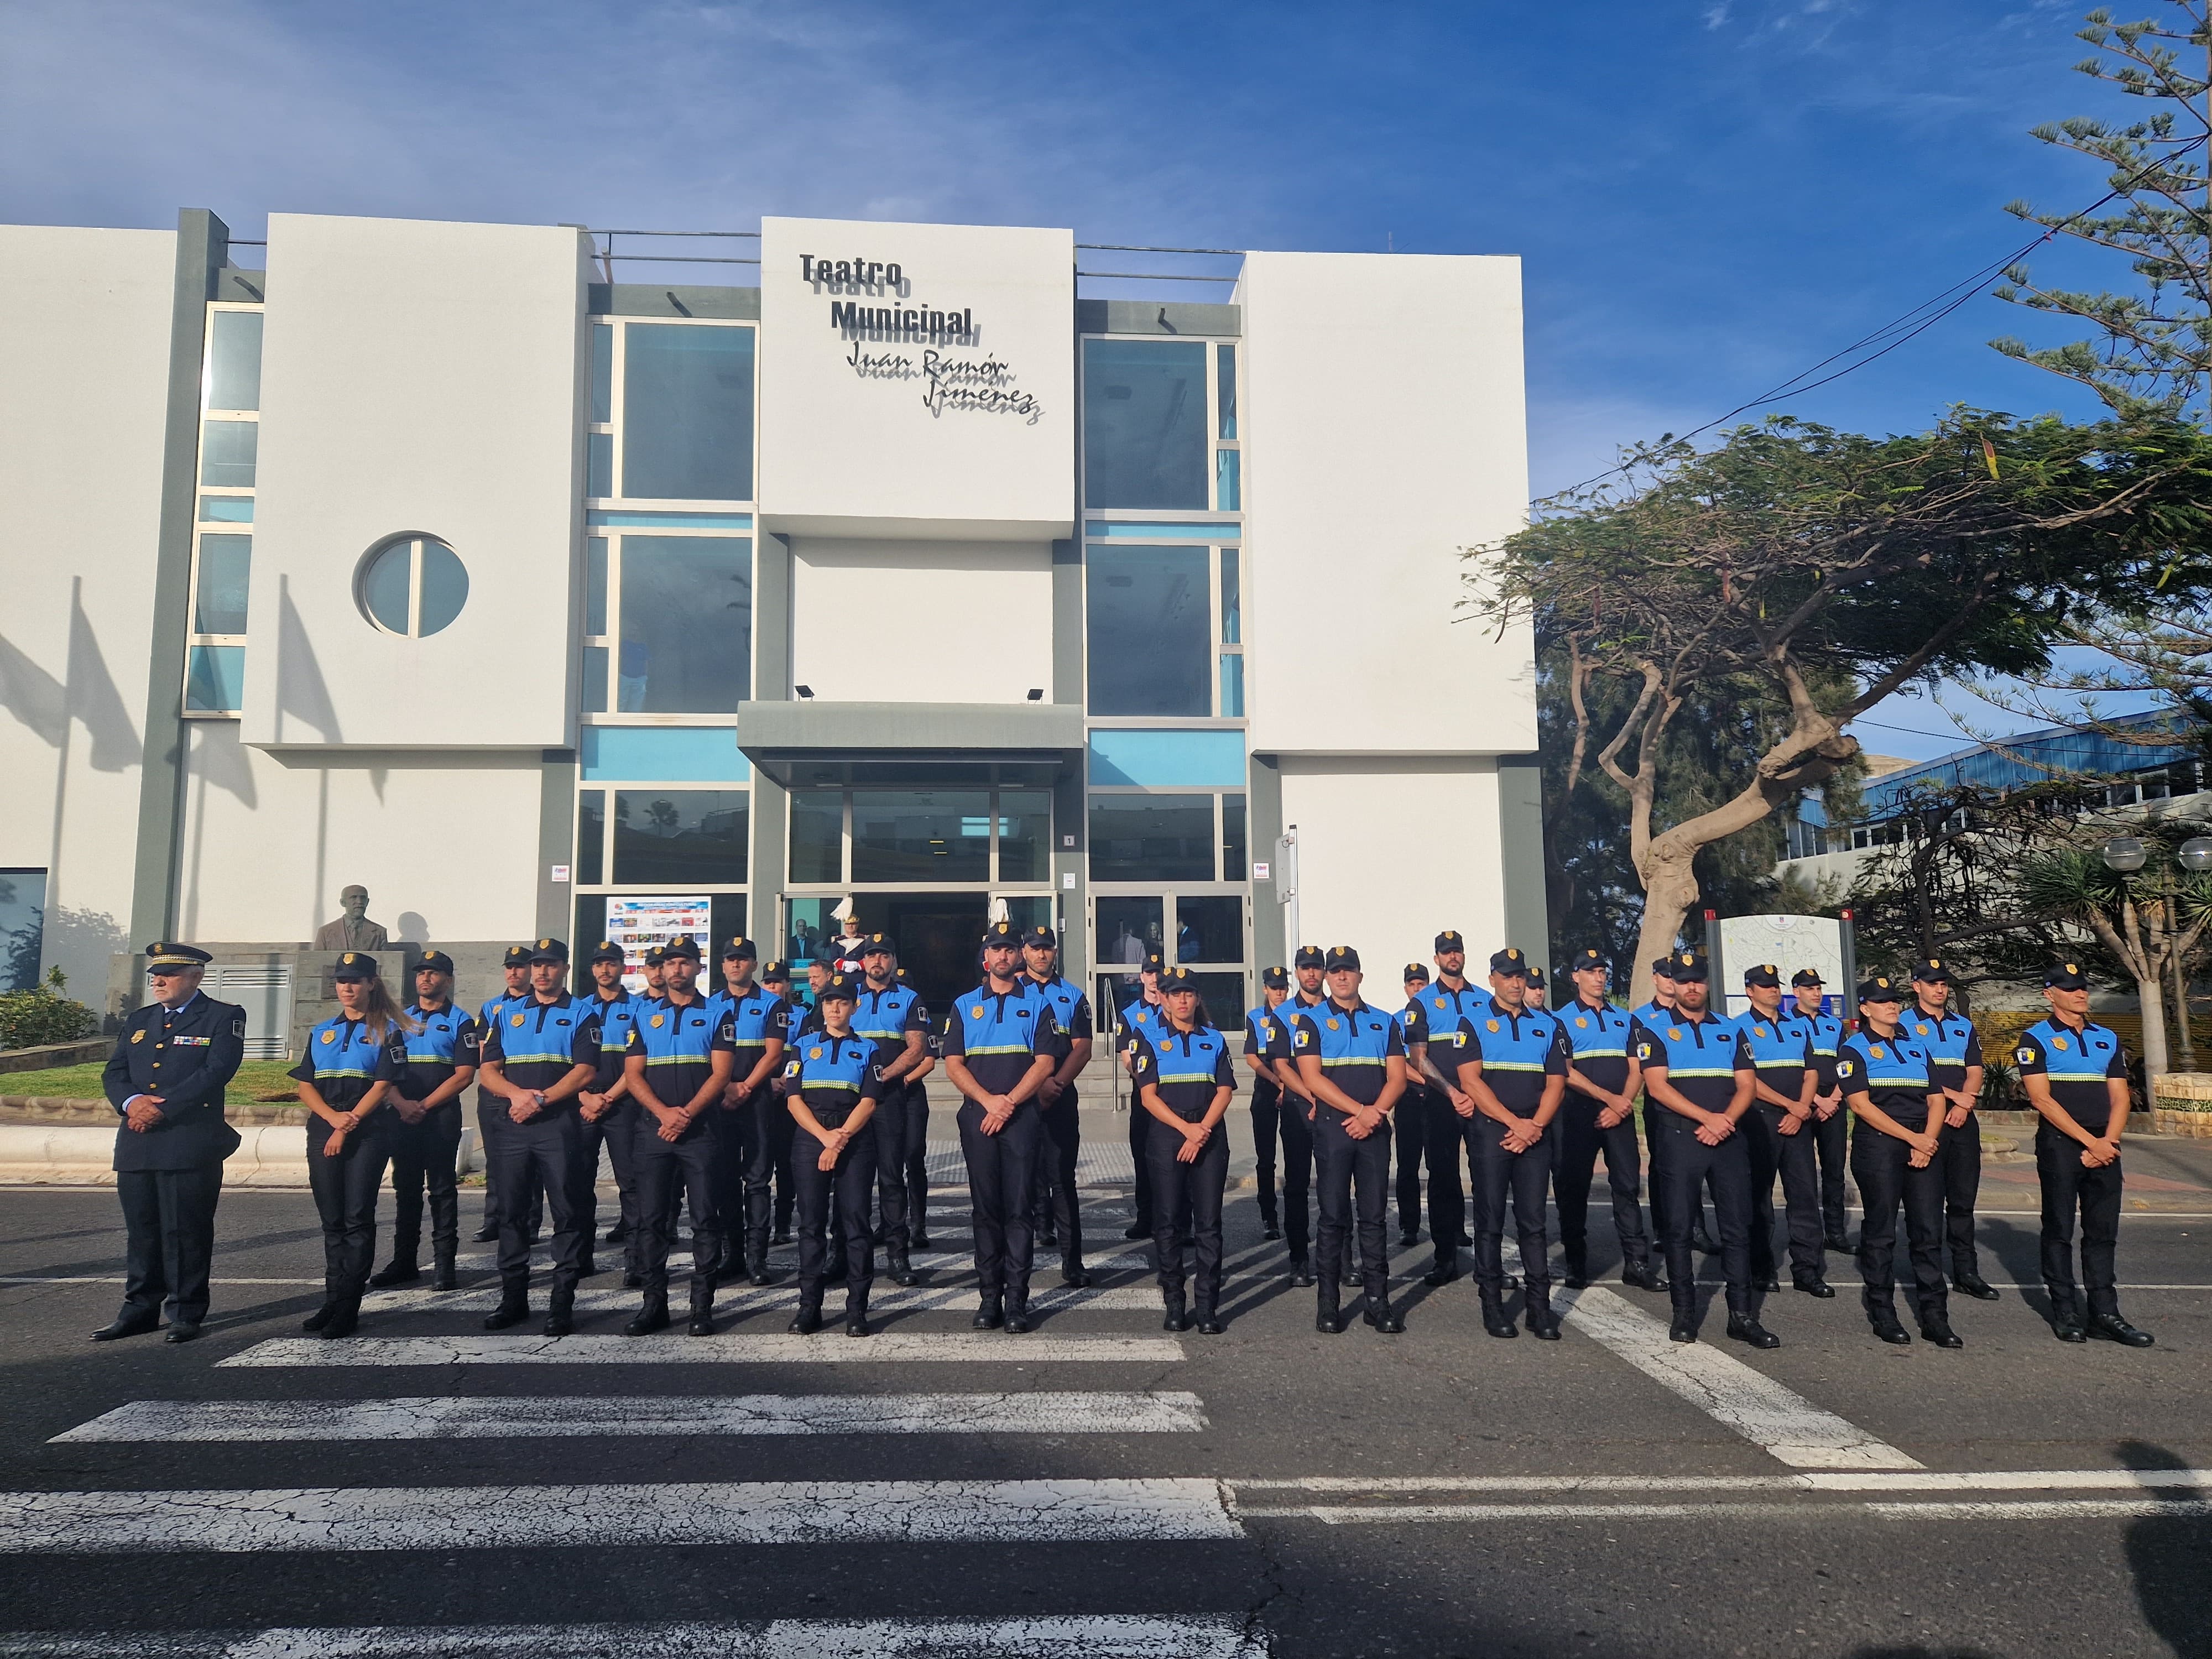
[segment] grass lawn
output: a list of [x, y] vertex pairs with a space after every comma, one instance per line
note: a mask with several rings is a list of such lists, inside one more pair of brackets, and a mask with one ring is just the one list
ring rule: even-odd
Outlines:
[[[104, 1064], [86, 1064], [70, 1066], [0, 1073], [0, 1096], [95, 1099], [103, 1097], [102, 1077]], [[272, 1060], [245, 1060], [227, 1091], [228, 1099], [240, 1102], [295, 1101], [295, 1084], [287, 1075], [292, 1062]]]

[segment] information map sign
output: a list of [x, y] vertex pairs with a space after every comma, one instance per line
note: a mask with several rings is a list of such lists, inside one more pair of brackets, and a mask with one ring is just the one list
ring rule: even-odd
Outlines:
[[711, 896], [704, 895], [610, 896], [606, 901], [605, 938], [623, 949], [624, 955], [623, 985], [634, 994], [644, 988], [643, 955], [653, 945], [664, 945], [680, 935], [687, 935], [700, 945], [703, 955], [711, 955]]

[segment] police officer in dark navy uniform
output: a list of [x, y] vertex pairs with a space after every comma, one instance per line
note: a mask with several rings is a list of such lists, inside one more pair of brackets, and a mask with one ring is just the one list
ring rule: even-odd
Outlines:
[[224, 1090], [241, 1062], [246, 1017], [241, 1008], [206, 997], [198, 989], [210, 954], [193, 946], [157, 941], [147, 947], [149, 1002], [127, 1016], [103, 1075], [104, 1094], [119, 1118], [112, 1162], [127, 1236], [125, 1291], [115, 1321], [91, 1334], [99, 1341], [156, 1330], [167, 1307], [169, 1343], [188, 1342], [199, 1335], [210, 1299], [209, 1272], [224, 1160], [241, 1142], [224, 1116]]
[[1294, 988], [1275, 1011], [1272, 1024], [1274, 1045], [1268, 1054], [1280, 1090], [1278, 1125], [1282, 1144], [1282, 1209], [1290, 1281], [1295, 1285], [1313, 1285], [1317, 1282], [1310, 1260], [1309, 1198], [1315, 1164], [1316, 1102], [1307, 1090], [1294, 1048], [1297, 1018], [1327, 1001], [1322, 982], [1324, 954], [1317, 946], [1299, 946], [1293, 956]]
[[563, 941], [541, 938], [531, 950], [529, 998], [505, 1001], [483, 1040], [479, 1080], [507, 1107], [492, 1147], [501, 1199], [498, 1261], [502, 1301], [483, 1322], [487, 1329], [503, 1329], [526, 1318], [529, 1260], [528, 1206], [540, 1190], [552, 1222], [550, 1290], [545, 1335], [566, 1335], [573, 1328], [574, 1298], [582, 1265], [583, 1244], [574, 1188], [580, 1129], [579, 1095], [596, 1077], [599, 1059], [599, 1025], [593, 1000], [574, 997], [566, 988], [569, 952]]
[[[742, 935], [728, 940], [720, 952], [726, 989], [708, 1000], [709, 1013], [729, 1020], [732, 1048], [732, 1068], [722, 1097], [717, 1170], [726, 1200], [720, 1220], [722, 1255], [718, 1283], [744, 1276], [755, 1285], [772, 1285], [776, 1278], [768, 1263], [775, 1160], [781, 1152], [787, 1168], [792, 1126], [790, 1115], [776, 1084], [784, 1066], [793, 1016], [781, 994], [755, 980], [758, 947]], [[726, 1185], [733, 1169], [739, 1182], [737, 1200], [729, 1203]]]
[[[477, 1121], [485, 1179], [482, 1224], [472, 1238], [481, 1243], [496, 1240], [499, 1228], [499, 1195], [493, 1147], [501, 1130], [508, 1123], [507, 1103], [494, 1092], [479, 1073], [477, 1096]], [[499, 1014], [508, 1003], [530, 1000], [531, 945], [510, 946], [503, 957], [504, 990], [483, 1002], [476, 1016], [480, 1041], [499, 1024]], [[528, 1242], [535, 1243], [542, 1227], [542, 1194], [534, 1188], [528, 1196], [526, 1228]]]
[[1519, 1246], [1528, 1328], [1541, 1340], [1559, 1340], [1559, 1321], [1550, 1310], [1546, 1204], [1551, 1174], [1548, 1130], [1565, 1097], [1571, 1050], [1559, 1018], [1526, 1006], [1528, 964], [1517, 947], [1494, 952], [1489, 962], [1490, 995], [1479, 1015], [1462, 1017], [1452, 1045], [1458, 1091], [1468, 1103], [1461, 1117], [1474, 1181], [1475, 1271], [1485, 1329], [1493, 1337], [1512, 1338], [1516, 1328], [1503, 1306], [1502, 1236], [1510, 1194]]
[[1249, 1100], [1255, 1158], [1255, 1176], [1264, 1239], [1273, 1240], [1282, 1237], [1277, 1190], [1279, 1123], [1284, 1096], [1273, 1064], [1267, 1057], [1277, 1041], [1274, 1012], [1287, 995], [1291, 978], [1285, 967], [1267, 968], [1261, 973], [1262, 1002], [1246, 1013], [1242, 1053], [1254, 1077]]
[[1823, 1244], [1826, 1250], [1847, 1253], [1851, 1249], [1845, 1233], [1845, 1215], [1849, 1120], [1834, 1071], [1844, 1032], [1842, 1021], [1824, 1011], [1824, 982], [1817, 971], [1807, 969], [1792, 975], [1795, 1016], [1810, 1030], [1816, 1079], [1812, 1129], [1819, 1166]]
[[[1460, 1173], [1465, 1123], [1460, 1111], [1470, 1104], [1457, 1080], [1455, 1055], [1450, 1050], [1461, 1021], [1481, 1011], [1488, 994], [1465, 978], [1466, 945], [1456, 929], [1439, 931], [1431, 943], [1437, 977], [1421, 994], [1423, 1018], [1429, 1035], [1447, 1047], [1431, 1056], [1425, 1046], [1409, 1054], [1409, 1073], [1419, 1070], [1426, 1079], [1428, 1120], [1423, 1132], [1430, 1141], [1430, 1209], [1434, 1259], [1422, 1282], [1435, 1288], [1460, 1277], [1457, 1251], [1471, 1242], [1467, 1228], [1466, 1196]], [[1413, 1132], [1401, 1106], [1399, 1133]]]
[[1037, 1240], [1043, 1247], [1060, 1249], [1062, 1283], [1072, 1289], [1087, 1286], [1091, 1279], [1084, 1264], [1079, 1176], [1080, 1152], [1079, 1104], [1074, 1083], [1091, 1060], [1095, 1040], [1090, 998], [1059, 970], [1060, 939], [1051, 927], [1041, 924], [1030, 928], [1023, 939], [1024, 965], [1029, 981], [1050, 1005], [1060, 1037], [1054, 1073], [1039, 1089], [1042, 1138], [1039, 1152]]
[[1553, 1182], [1568, 1287], [1580, 1289], [1589, 1283], [1587, 1235], [1589, 1198], [1597, 1158], [1602, 1151], [1622, 1258], [1622, 1283], [1649, 1291], [1664, 1291], [1666, 1283], [1652, 1261], [1640, 1206], [1641, 1153], [1633, 1121], [1640, 1067], [1629, 1054], [1630, 1017], [1607, 1001], [1611, 969], [1601, 951], [1588, 947], [1576, 953], [1563, 972], [1570, 975], [1573, 994], [1560, 999], [1556, 1012], [1571, 1048], [1566, 1091], [1550, 1126]]
[[405, 1009], [402, 1030], [407, 1061], [389, 1100], [395, 1119], [389, 1130], [395, 1210], [392, 1259], [368, 1281], [379, 1289], [419, 1279], [419, 1247], [424, 1195], [427, 1185], [434, 1257], [434, 1290], [455, 1289], [459, 1219], [456, 1163], [462, 1124], [459, 1096], [475, 1079], [481, 1041], [475, 1020], [453, 1003], [453, 966], [446, 952], [426, 952], [415, 969], [416, 1000]]
[[1769, 963], [1747, 969], [1743, 978], [1750, 1009], [1739, 1021], [1754, 1062], [1754, 1102], [1741, 1123], [1751, 1159], [1751, 1253], [1753, 1278], [1763, 1293], [1779, 1290], [1773, 1242], [1773, 1190], [1778, 1174], [1783, 1187], [1793, 1286], [1802, 1292], [1824, 1299], [1833, 1295], [1826, 1279], [1816, 1165], [1812, 1134], [1818, 1073], [1813, 1061], [1813, 1030], [1786, 1008], [1778, 967]]
[[[860, 975], [848, 977], [854, 999], [846, 1012], [853, 1034], [872, 1045], [878, 1088], [867, 1120], [866, 1161], [880, 1207], [889, 1275], [898, 1285], [912, 1285], [919, 1279], [911, 1265], [912, 1237], [919, 1218], [908, 1215], [905, 1168], [910, 1158], [909, 1135], [926, 1134], [926, 1124], [911, 1121], [909, 1079], [926, 1056], [929, 1012], [917, 992], [897, 979], [895, 949], [890, 937], [879, 932], [868, 934], [860, 945]], [[850, 1246], [850, 1207], [842, 1196], [849, 1159], [838, 1165], [840, 1232]], [[793, 1152], [793, 1180], [804, 1187], [810, 1182], [801, 1151]], [[859, 1249], [872, 1260], [872, 1234], [858, 1241]], [[866, 1193], [858, 1200], [864, 1221], [870, 1210]]]
[[1899, 1209], [1903, 1207], [1923, 1337], [1941, 1348], [1958, 1348], [1964, 1345], [1948, 1323], [1942, 1248], [1942, 1191], [1941, 1168], [1936, 1164], [1945, 1101], [1932, 1077], [1927, 1049], [1900, 1020], [1900, 991], [1888, 976], [1875, 976], [1858, 987], [1861, 1028], [1844, 1040], [1837, 1070], [1853, 1119], [1853, 1170], [1862, 1199], [1863, 1226], [1859, 1259], [1864, 1306], [1875, 1333], [1882, 1341], [1903, 1346], [1911, 1340], [1895, 1315], [1893, 1259]]
[[[850, 1018], [866, 988], [850, 975], [836, 972], [822, 987], [816, 1001], [819, 1026], [792, 1043], [785, 1066], [786, 1097], [794, 1124], [792, 1164], [798, 1199], [799, 1306], [789, 1328], [794, 1334], [811, 1334], [821, 1328], [827, 1228], [833, 1200], [840, 1212], [839, 1228], [845, 1252], [846, 1334], [859, 1339], [871, 1334], [866, 1316], [873, 1271], [869, 1215], [878, 1149], [873, 1121], [884, 1093], [884, 1040], [855, 1031]], [[862, 944], [860, 958], [884, 965], [881, 934]], [[881, 996], [898, 992], [885, 971]], [[907, 1052], [902, 1036], [895, 1052]]]
[[598, 1020], [599, 1030], [598, 1058], [593, 1079], [578, 1096], [580, 1125], [576, 1200], [581, 1220], [584, 1275], [591, 1273], [597, 1226], [597, 1181], [600, 1149], [604, 1146], [617, 1181], [617, 1224], [607, 1231], [603, 1242], [624, 1245], [623, 1286], [635, 1289], [642, 1282], [638, 1266], [642, 1237], [637, 1211], [634, 1156], [635, 1103], [629, 1097], [625, 1066], [629, 1035], [638, 1002], [623, 985], [626, 958], [621, 945], [603, 940], [586, 960], [592, 986], [587, 1000]]
[[718, 1163], [717, 1137], [726, 1130], [720, 1103], [734, 1067], [735, 1050], [731, 1018], [713, 1009], [696, 988], [701, 951], [688, 936], [679, 935], [664, 947], [664, 994], [645, 1001], [636, 1011], [625, 1063], [630, 1093], [640, 1107], [633, 1147], [639, 1176], [639, 1209], [649, 1233], [641, 1266], [644, 1279], [642, 1304], [625, 1328], [625, 1334], [641, 1337], [668, 1325], [667, 1262], [673, 1240], [672, 1189], [682, 1187], [692, 1213], [690, 1334], [711, 1335], [714, 1293], [722, 1253], [714, 1186]]
[[1433, 1188], [1438, 1155], [1428, 1146], [1431, 1093], [1416, 1058], [1416, 1042], [1426, 1042], [1426, 1024], [1420, 997], [1431, 978], [1427, 969], [1419, 963], [1407, 963], [1403, 972], [1404, 1002], [1397, 1016], [1408, 1058], [1408, 1081], [1395, 1115], [1396, 1172], [1395, 1188], [1400, 1226], [1400, 1248], [1411, 1249], [1421, 1243], [1422, 1172], [1425, 1162]]
[[[2120, 1142], [2131, 1109], [2125, 1060], [2116, 1033], [2087, 1019], [2089, 986], [2077, 963], [2066, 961], [2046, 971], [2045, 994], [2051, 1014], [2023, 1032], [2015, 1054], [2026, 1092], [2039, 1116], [2035, 1158], [2041, 1187], [2041, 1272], [2051, 1303], [2054, 1333], [2063, 1340], [2079, 1343], [2093, 1336], [2132, 1347], [2149, 1346], [2154, 1339], [2127, 1322], [2119, 1310], [2116, 1284], [2116, 1249], [2122, 1198]], [[2081, 1288], [2075, 1280], [2073, 1237], [2078, 1211], [2081, 1229]], [[2080, 1289], [2087, 1288], [2086, 1322]]]
[[1346, 1328], [1340, 1310], [1340, 1280], [1348, 1260], [1348, 1238], [1356, 1212], [1366, 1305], [1365, 1322], [1384, 1334], [1403, 1332], [1403, 1320], [1389, 1304], [1386, 1215], [1390, 1163], [1391, 1113], [1403, 1091], [1406, 1069], [1401, 1028], [1395, 1018], [1364, 1001], [1359, 955], [1350, 946], [1329, 950], [1323, 963], [1329, 996], [1320, 1006], [1296, 1013], [1293, 1045], [1306, 1095], [1315, 1101], [1314, 1145], [1320, 1176], [1316, 1330], [1335, 1334]]
[[[906, 1127], [903, 1170], [909, 1251], [920, 1254], [933, 1244], [927, 1230], [928, 1183], [927, 1146], [928, 1098], [924, 1081], [941, 1060], [943, 1022], [933, 1018], [926, 1035], [922, 1054], [907, 1077]], [[897, 1170], [897, 1152], [886, 1150], [878, 1133], [878, 1183], [880, 1188], [887, 1163]], [[917, 990], [906, 966], [896, 969], [895, 978], [901, 986]]]
[[[1129, 1046], [1131, 1037], [1151, 1038], [1164, 1023], [1165, 1013], [1158, 983], [1165, 965], [1164, 954], [1157, 949], [1146, 951], [1139, 965], [1138, 994], [1121, 1007], [1115, 1031], [1125, 1072], [1131, 1067], [1135, 1050]], [[1132, 1101], [1128, 1133], [1133, 1171], [1133, 1218], [1123, 1235], [1127, 1240], [1149, 1239], [1153, 1234], [1153, 1198], [1146, 1149], [1149, 1143], [1148, 1116]]]
[[[756, 1224], [754, 1191], [771, 1192], [769, 1246], [791, 1243], [795, 1201], [789, 1153], [793, 1127], [778, 1076], [766, 1099], [757, 1096], [748, 1134], [748, 1252]], [[763, 988], [782, 1001], [786, 1043], [794, 1041], [812, 1015], [811, 1008], [795, 989], [788, 961], [776, 960], [765, 964], [759, 975]], [[916, 1249], [926, 1247], [926, 1237], [913, 1241]]]
[[1178, 966], [1160, 975], [1168, 1018], [1157, 1040], [1133, 1037], [1132, 1075], [1139, 1105], [1152, 1126], [1148, 1147], [1156, 1202], [1155, 1259], [1164, 1308], [1164, 1328], [1177, 1332], [1191, 1328], [1193, 1315], [1187, 1310], [1182, 1246], [1174, 1217], [1188, 1208], [1195, 1255], [1194, 1291], [1196, 1327], [1202, 1334], [1219, 1334], [1226, 1328], [1218, 1314], [1224, 1251], [1221, 1218], [1229, 1157], [1228, 1136], [1223, 1121], [1234, 1094], [1234, 1072], [1228, 1040], [1218, 1029], [1200, 1020], [1198, 984], [1190, 969]]
[[1911, 973], [1913, 1000], [1903, 1017], [1915, 1040], [1929, 1051], [1932, 1081], [1944, 1097], [1945, 1113], [1936, 1160], [1943, 1187], [1948, 1265], [1953, 1288], [1978, 1300], [1995, 1301], [2001, 1294], [1980, 1276], [1975, 1235], [1975, 1213], [1981, 1170], [1979, 1121], [1974, 1115], [1984, 1074], [1980, 1042], [1972, 1021], [1950, 1007], [1954, 988], [1951, 974], [1938, 957], [1916, 963]]
[[945, 1027], [944, 1057], [947, 1076], [964, 1098], [957, 1120], [969, 1175], [980, 1304], [971, 1322], [978, 1328], [1030, 1329], [1029, 1281], [1032, 1262], [1031, 1207], [1040, 1128], [1036, 1095], [1055, 1068], [1058, 1034], [1050, 1006], [1021, 969], [1019, 933], [1009, 921], [994, 923], [983, 939], [983, 983], [956, 999]]
[[1631, 1052], [1640, 1063], [1647, 1101], [1657, 1112], [1653, 1156], [1655, 1213], [1663, 1182], [1663, 1239], [1673, 1304], [1672, 1340], [1693, 1343], [1698, 1332], [1692, 1232], [1701, 1187], [1709, 1184], [1713, 1194], [1729, 1305], [1727, 1335], [1758, 1349], [1778, 1348], [1780, 1341], [1759, 1322], [1759, 1296], [1750, 1273], [1750, 1164], [1740, 1123], [1754, 1098], [1753, 1064], [1743, 1033], [1736, 1023], [1708, 1008], [1708, 971], [1704, 958], [1687, 951], [1674, 954], [1667, 967], [1674, 1006], [1639, 1009], [1631, 1032]]

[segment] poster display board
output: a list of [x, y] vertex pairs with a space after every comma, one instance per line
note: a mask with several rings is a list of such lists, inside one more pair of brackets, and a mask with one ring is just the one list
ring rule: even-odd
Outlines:
[[1768, 915], [1723, 919], [1721, 925], [1723, 969], [1727, 979], [1726, 1012], [1733, 1015], [1747, 1012], [1751, 1006], [1742, 988], [1744, 969], [1764, 962], [1776, 964], [1788, 999], [1790, 977], [1800, 969], [1809, 968], [1820, 972], [1825, 982], [1824, 1009], [1830, 1013], [1840, 1013], [1846, 1006], [1850, 988], [1844, 986], [1841, 927], [1835, 918], [1796, 915]]
[[702, 954], [710, 954], [712, 898], [708, 895], [611, 896], [606, 900], [605, 937], [623, 949], [624, 955], [623, 985], [634, 994], [644, 988], [643, 954], [653, 945], [664, 945], [679, 935], [687, 935], [702, 946]]

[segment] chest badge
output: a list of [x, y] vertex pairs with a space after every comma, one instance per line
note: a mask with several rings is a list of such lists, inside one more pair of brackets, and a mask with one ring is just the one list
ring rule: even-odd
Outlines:
[[325, 1044], [329, 1044], [336, 1042], [336, 1032], [330, 1030], [326, 1030], [322, 1033], [320, 1041]]
[[525, 1015], [517, 1013], [511, 1017], [511, 1025], [516, 1029], [521, 1028], [525, 1023]]
[[1883, 1047], [1878, 1043], [1871, 1046], [1870, 1050], [1871, 1057], [1877, 1060], [1886, 1058]]
[[1445, 1010], [1448, 1006], [1447, 1000], [1439, 997], [1435, 1002], [1434, 1006], [1440, 1011]]
[[1326, 1022], [1328, 1029], [1333, 1031], [1340, 1029], [1340, 1022], [1334, 1018], [1330, 1018]]
[[1576, 1021], [1577, 1029], [1588, 1029], [1589, 1021], [1586, 1017], [1577, 1016]]
[[810, 1049], [809, 1059], [818, 1060], [822, 1058], [823, 1051], [818, 1046]]
[[971, 1007], [971, 1018], [981, 1018], [984, 1016], [984, 1009], [982, 1006], [977, 1005]]
[[1500, 1029], [1498, 1021], [1494, 1018], [1486, 1021], [1486, 1029], [1493, 1034], [1498, 1032]]
[[1928, 1026], [1924, 1024], [1916, 1024], [1915, 1031], [1916, 1035], [1925, 1036], [1928, 1033]]
[[2069, 1040], [2063, 1036], [2054, 1038], [2053, 1042], [2054, 1048], [2063, 1051], [2067, 1050], [2069, 1047]]
[[1668, 1041], [1680, 1041], [1683, 1034], [1680, 1027], [1670, 1027], [1668, 1033]]
[[145, 1028], [141, 1028], [133, 1031], [130, 1040], [131, 1043], [136, 1044], [142, 1042], [145, 1036]]
[[1765, 1026], [1762, 1024], [1756, 1024], [1753, 1028], [1754, 1035], [1761, 1038], [1765, 1038], [1770, 1035]]
[[659, 1014], [655, 1014], [651, 1018], [650, 1025], [653, 1029], [659, 1029], [664, 1024], [665, 1016]]

